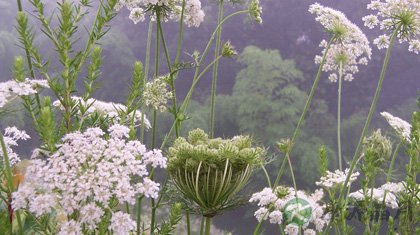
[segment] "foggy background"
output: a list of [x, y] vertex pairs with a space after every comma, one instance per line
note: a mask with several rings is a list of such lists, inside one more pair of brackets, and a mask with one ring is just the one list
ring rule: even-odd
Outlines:
[[[291, 138], [318, 70], [318, 65], [314, 64], [314, 57], [321, 54], [320, 40], [330, 38], [307, 8], [315, 1], [261, 0], [263, 25], [250, 24], [245, 13], [232, 17], [222, 27], [222, 42], [229, 40], [239, 53], [235, 58], [222, 58], [219, 62], [216, 105], [215, 137], [232, 137], [239, 134], [248, 134], [268, 149], [269, 157], [277, 157], [267, 168], [273, 182], [284, 157], [277, 149], [275, 143], [283, 138]], [[337, 169], [337, 149], [336, 124], [338, 83], [331, 83], [323, 72], [297, 142], [291, 154], [291, 159], [299, 189], [312, 191], [316, 188], [314, 182], [319, 179], [318, 166], [318, 148], [326, 146], [330, 170]], [[94, 93], [93, 98], [105, 101], [124, 102], [134, 62], [138, 60], [145, 64], [148, 21], [141, 22], [136, 25], [128, 19], [129, 11], [123, 8], [111, 22], [111, 30], [100, 41], [103, 48], [103, 61], [100, 80], [104, 84]], [[378, 112], [386, 111], [407, 121], [411, 122], [411, 113], [417, 109], [417, 98], [420, 81], [420, 57], [408, 51], [408, 43], [397, 44], [393, 47], [384, 82], [369, 133], [378, 128], [392, 137], [393, 132]], [[380, 51], [370, 43], [373, 50], [372, 58], [367, 66], [360, 65], [353, 82], [342, 82], [342, 150], [345, 161], [351, 159], [358, 141], [376, 88], [386, 50]], [[17, 6], [15, 1], [0, 0], [1, 13], [0, 18], [0, 82], [11, 79], [10, 69], [15, 55], [25, 55], [19, 45], [14, 24]], [[180, 61], [193, 61], [189, 55], [196, 50], [202, 53], [217, 24], [218, 7], [214, 1], [202, 1], [202, 8], [206, 14], [204, 22], [197, 28], [184, 27]], [[182, 124], [182, 136], [193, 128], [201, 128], [208, 132], [209, 128], [211, 81], [212, 73], [210, 69], [196, 86], [188, 112], [189, 119]], [[215, 217], [214, 224], [220, 229], [237, 234], [251, 234], [258, 222], [253, 216], [256, 206], [248, 205]], [[363, 26], [362, 17], [371, 13], [366, 8], [368, 0], [319, 0], [320, 4], [342, 11], [351, 21], [359, 26], [372, 42], [381, 32]], [[26, 142], [20, 151], [23, 157], [30, 155], [30, 150], [36, 147], [37, 137], [31, 129], [22, 106], [16, 105], [14, 116], [0, 121], [1, 126], [15, 125], [30, 132], [33, 140]], [[178, 102], [182, 102], [191, 85], [194, 69], [180, 71], [175, 84]], [[178, 22], [162, 23], [171, 59], [175, 58], [178, 36]], [[45, 59], [52, 54], [52, 61], [56, 58], [50, 43], [38, 28], [35, 18], [30, 15], [30, 21], [38, 32], [35, 41]], [[262, 171], [256, 171], [251, 181], [241, 194], [248, 195], [261, 190], [267, 186]], [[158, 147], [164, 134], [168, 132], [173, 122], [172, 114], [166, 113], [158, 115]], [[396, 162], [394, 183], [403, 179], [404, 164], [409, 160], [401, 150]], [[242, 5], [225, 2], [224, 16], [245, 8], [246, 4]], [[80, 39], [75, 47], [83, 48], [87, 38], [86, 30], [81, 26], [77, 35]], [[280, 183], [287, 186], [292, 186], [289, 171], [287, 167]], [[83, 22], [89, 30], [96, 10], [92, 9]], [[149, 76], [154, 73], [154, 44], [152, 39]], [[264, 227], [267, 234], [277, 234], [277, 226], [270, 226], [267, 220]], [[164, 75], [166, 62], [162, 50], [159, 75]], [[214, 45], [206, 56], [205, 66], [213, 60]], [[55, 1], [46, 1], [48, 15], [55, 5]], [[33, 10], [27, 2], [23, 0], [23, 9], [30, 14]], [[150, 143], [150, 130], [145, 142]], [[354, 185], [352, 191], [358, 190], [358, 185]], [[83, 88], [80, 76], [79, 87]], [[43, 95], [53, 95], [45, 91]], [[149, 109], [148, 118], [152, 117]], [[379, 178], [378, 185], [383, 183]]]

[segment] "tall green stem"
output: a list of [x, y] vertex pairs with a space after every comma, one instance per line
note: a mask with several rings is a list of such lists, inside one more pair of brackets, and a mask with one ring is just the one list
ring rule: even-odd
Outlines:
[[206, 224], [205, 231], [205, 235], [210, 235], [211, 224], [212, 218], [210, 217], [206, 217]]
[[[145, 67], [144, 77], [143, 84], [145, 84], [147, 83], [149, 67], [150, 53], [150, 48], [152, 31], [153, 21], [150, 20], [149, 25], [148, 32], [148, 36], [146, 52]], [[142, 125], [141, 124], [140, 140], [143, 144], [144, 134], [144, 122], [145, 108], [145, 104], [143, 101], [142, 108], [142, 117], [141, 121]]]
[[[214, 132], [214, 125], [215, 107], [215, 103], [216, 85], [217, 77], [218, 63], [217, 61], [214, 63], [213, 70], [212, 92], [211, 101], [211, 106], [210, 127], [210, 138], [213, 138]], [[220, 51], [221, 28], [221, 27], [219, 27], [217, 31], [215, 57], [216, 59], [219, 55]], [[224, 1], [220, 0], [219, 3], [219, 8], [218, 25], [221, 23], [223, 15], [223, 5]]]
[[342, 60], [340, 60], [339, 67], [338, 89], [338, 98], [337, 125], [337, 136], [338, 154], [339, 166], [339, 170], [342, 171], [342, 164], [341, 145], [341, 121], [341, 92], [342, 74]]
[[[297, 127], [293, 136], [292, 143], [292, 145], [295, 141], [299, 132], [300, 128], [305, 116], [312, 99], [314, 92], [320, 77], [324, 63], [325, 63], [325, 59], [331, 44], [332, 44], [335, 39], [336, 39], [337, 35], [334, 35], [329, 42], [325, 50], [325, 52], [316, 77], [305, 106], [301, 116]], [[277, 187], [282, 173], [287, 160], [287, 157], [284, 158], [281, 168], [276, 179], [276, 181], [274, 185], [273, 190]]]
[[[356, 165], [357, 159], [360, 153], [362, 144], [367, 132], [377, 102], [382, 85], [384, 78], [392, 47], [396, 37], [401, 27], [400, 23], [395, 29], [392, 35], [385, 57], [380, 77], [375, 94], [364, 128], [354, 155], [350, 169], [345, 182], [343, 186], [340, 191], [340, 194], [337, 205], [340, 205], [343, 199], [345, 193], [344, 192], [348, 184], [353, 171]], [[328, 233], [331, 228], [332, 223], [333, 219], [329, 222], [324, 234], [328, 234]], [[339, 208], [335, 207], [332, 212], [332, 217], [334, 218], [339, 209]]]

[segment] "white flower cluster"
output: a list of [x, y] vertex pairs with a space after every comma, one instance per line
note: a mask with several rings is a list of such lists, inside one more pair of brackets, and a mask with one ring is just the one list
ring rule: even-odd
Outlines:
[[[259, 209], [254, 214], [258, 221], [269, 219], [270, 223], [277, 224], [287, 224], [284, 233], [292, 235], [297, 235], [300, 227], [290, 221], [293, 218], [287, 218], [287, 208], [288, 202], [296, 200], [295, 190], [292, 188], [285, 188], [280, 186], [274, 191], [270, 188], [265, 188], [260, 192], [254, 193], [249, 201], [252, 202], [258, 202]], [[325, 224], [329, 222], [330, 218], [330, 214], [324, 214], [325, 205], [321, 205], [318, 203], [322, 198], [324, 194], [322, 189], [318, 189], [313, 194], [309, 195], [299, 190], [297, 193], [297, 197], [307, 202], [309, 204], [304, 208], [310, 208], [311, 212], [310, 216], [305, 223], [301, 225], [304, 230], [304, 234], [316, 234], [315, 230], [320, 232], [322, 231]], [[316, 230], [309, 228], [309, 226], [312, 222]], [[271, 211], [268, 211], [270, 207], [275, 208]], [[279, 194], [283, 198], [278, 198]]]
[[387, 121], [391, 126], [392, 128], [396, 130], [399, 135], [405, 140], [411, 143], [410, 137], [411, 129], [412, 125], [398, 117], [394, 117], [394, 116], [387, 112], [381, 112], [380, 114], [384, 117], [385, 117]]
[[[93, 98], [89, 98], [85, 103], [82, 98], [76, 96], [72, 96], [72, 100], [74, 100], [78, 103], [85, 107], [89, 107], [86, 111], [87, 115], [92, 115], [97, 113], [109, 119], [111, 125], [114, 124], [119, 123], [121, 119], [120, 116], [120, 112], [125, 112], [127, 108], [125, 105], [117, 103], [100, 101]], [[152, 126], [146, 116], [142, 114], [140, 110], [135, 110], [134, 123], [137, 124], [141, 122], [143, 117], [143, 122], [146, 128], [150, 128]], [[58, 100], [54, 102], [53, 101], [53, 105], [62, 109], [64, 108]], [[127, 120], [123, 121], [131, 120], [134, 111], [127, 114]]]
[[153, 80], [146, 83], [143, 94], [143, 97], [147, 106], [151, 106], [155, 109], [161, 111], [159, 112], [164, 112], [166, 109], [166, 105], [168, 101], [169, 98], [170, 100], [173, 96], [172, 92], [167, 90], [167, 86], [166, 82], [168, 78], [168, 76], [161, 76], [163, 77], [158, 77]]
[[[379, 188], [378, 189], [374, 188], [372, 193], [372, 189], [367, 189], [366, 192], [366, 197], [371, 198], [372, 198], [375, 203], [382, 204], [385, 196], [385, 205], [394, 209], [399, 207], [398, 204], [398, 196], [405, 190], [405, 186], [402, 182], [398, 183], [391, 183], [391, 182], [383, 185]], [[362, 189], [361, 189], [357, 191], [349, 194], [349, 197], [354, 199], [357, 201], [364, 201], [365, 199], [365, 194], [364, 194]]]
[[36, 88], [45, 87], [43, 88], [48, 88], [49, 86], [47, 81], [45, 80], [40, 80], [32, 79], [32, 80], [27, 78], [24, 82], [19, 82], [12, 80], [0, 83], [0, 108], [1, 108], [8, 102], [17, 96], [21, 96], [30, 95], [37, 93]]
[[[130, 10], [130, 14], [129, 18], [136, 24], [145, 20], [145, 15], [147, 12], [151, 12], [151, 19], [156, 21], [156, 13], [159, 12], [161, 19], [165, 22], [172, 19], [177, 21], [180, 19], [181, 15], [183, 0], [119, 0], [115, 7], [115, 9], [119, 11], [121, 8], [125, 7]], [[184, 23], [189, 27], [193, 26], [198, 27], [204, 19], [205, 14], [201, 9], [201, 4], [200, 0], [185, 0], [184, 13]]]
[[[379, 0], [372, 0], [366, 7], [371, 10], [378, 10], [377, 14], [371, 14], [364, 17], [362, 19], [365, 23], [365, 25], [371, 29], [378, 25], [381, 30], [386, 30], [390, 33], [399, 26], [397, 37], [401, 43], [409, 41], [409, 50], [417, 54], [420, 52], [420, 42], [418, 38], [420, 34], [420, 0], [387, 0], [383, 1]], [[378, 49], [388, 48], [390, 36], [388, 34], [384, 34], [373, 40], [373, 43], [377, 45]]]
[[[148, 173], [147, 164], [158, 167], [165, 167], [166, 159], [156, 150], [148, 152], [145, 146], [136, 140], [127, 141], [123, 138], [128, 136], [129, 128], [116, 124], [109, 128], [109, 137], [99, 128], [91, 128], [82, 133], [77, 132], [68, 134], [64, 136], [58, 150], [45, 160], [41, 159], [32, 160], [26, 171], [24, 181], [20, 186], [17, 192], [13, 193], [13, 209], [26, 208], [37, 216], [51, 213], [53, 207], [57, 213], [56, 218], [64, 218], [59, 222], [60, 234], [72, 234], [68, 231], [74, 231], [75, 235], [83, 227], [91, 231], [97, 229], [98, 223], [111, 216], [109, 229], [114, 231], [114, 234], [127, 234], [136, 228], [135, 222], [131, 220], [129, 215], [122, 212], [113, 212], [110, 206], [117, 204], [114, 202], [134, 204], [138, 195], [142, 194], [147, 197], [158, 198], [159, 184], [147, 178]], [[146, 163], [142, 157], [149, 156]]]
[[[326, 171], [327, 175], [328, 176], [322, 177], [321, 177], [319, 182], [316, 182], [316, 185], [326, 187], [326, 188], [341, 187], [344, 182], [345, 182], [347, 177], [349, 173], [349, 168], [348, 168], [343, 172], [338, 169], [334, 172]], [[360, 172], [355, 172], [351, 174], [349, 181], [349, 183], [354, 182], [360, 174], [358, 173]]]
[[[19, 130], [15, 127], [7, 127], [5, 130], [3, 139], [5, 144], [6, 150], [7, 155], [9, 159], [9, 163], [11, 167], [17, 163], [21, 161], [21, 160], [17, 154], [12, 150], [11, 146], [18, 146], [17, 141], [18, 140], [22, 139], [23, 140], [29, 139], [30, 137], [31, 136], [27, 135], [25, 131], [21, 131]], [[0, 148], [0, 156], [2, 159], [4, 158], [3, 153], [3, 151], [1, 151], [1, 146]]]
[[[331, 44], [327, 54], [325, 62], [323, 67], [323, 71], [327, 72], [331, 71], [334, 72], [329, 75], [329, 80], [333, 82], [337, 82], [337, 74], [340, 69], [340, 62], [342, 65], [341, 71], [345, 81], [353, 81], [353, 74], [359, 71], [358, 67], [359, 64], [366, 65], [371, 56], [371, 50], [368, 39], [358, 27], [347, 19], [345, 15], [341, 12], [328, 7], [325, 7], [317, 3], [310, 5], [309, 12], [318, 16], [315, 19], [323, 25], [326, 29], [329, 32], [337, 37], [336, 41]], [[320, 44], [320, 47], [324, 48], [321, 56], [317, 55], [315, 58], [315, 63], [319, 64], [322, 62], [322, 58], [326, 51], [327, 43], [324, 39]], [[361, 57], [364, 53], [367, 57]]]

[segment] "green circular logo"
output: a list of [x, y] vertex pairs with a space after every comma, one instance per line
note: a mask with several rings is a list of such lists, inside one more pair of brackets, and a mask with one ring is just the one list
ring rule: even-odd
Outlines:
[[300, 226], [306, 223], [310, 220], [312, 213], [312, 209], [310, 205], [306, 200], [299, 198], [293, 198], [287, 202], [284, 208], [284, 213], [286, 221], [290, 224], [292, 224], [296, 226]]

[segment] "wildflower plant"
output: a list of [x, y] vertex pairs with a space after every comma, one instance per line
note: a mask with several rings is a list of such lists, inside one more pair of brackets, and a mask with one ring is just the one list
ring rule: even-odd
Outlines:
[[133, 205], [138, 194], [157, 199], [160, 185], [148, 178], [147, 163], [157, 167], [166, 167], [166, 159], [156, 150], [148, 152], [143, 144], [135, 140], [128, 141], [124, 140], [129, 136], [129, 128], [116, 124], [109, 127], [107, 136], [100, 128], [91, 128], [82, 133], [71, 133], [64, 136], [58, 150], [45, 159], [33, 159], [25, 174], [25, 181], [13, 195], [13, 200], [12, 204], [14, 209], [26, 208], [37, 217], [44, 215], [55, 216], [59, 230], [58, 234], [68, 234], [68, 231], [77, 231], [85, 233], [97, 231], [102, 233], [108, 229], [118, 234], [126, 234], [130, 231], [135, 231], [136, 223], [126, 212], [116, 211], [115, 207], [119, 204], [127, 203]]
[[[231, 139], [209, 139], [202, 129], [196, 129], [189, 132], [188, 136], [188, 140], [182, 137], [177, 138], [172, 147], [169, 148], [167, 170], [176, 188], [192, 203], [191, 206], [207, 217], [207, 223], [206, 228], [210, 228], [211, 218], [220, 213], [224, 210], [235, 206], [236, 201], [232, 201], [232, 197], [246, 184], [255, 166], [261, 163], [264, 150], [258, 147], [253, 147], [253, 140], [248, 136], [237, 136]], [[206, 229], [206, 235], [210, 231]]]

